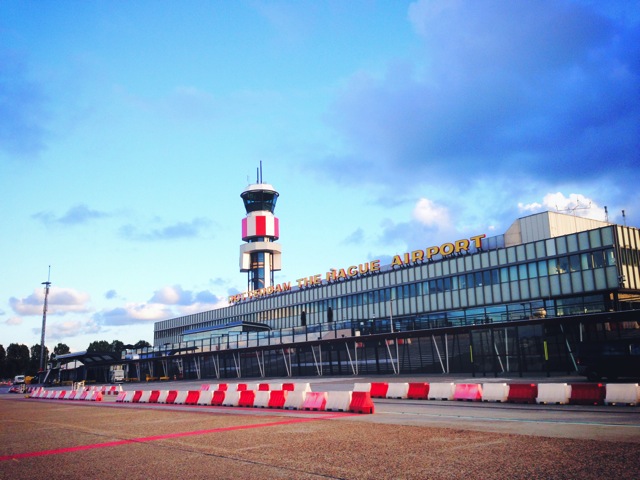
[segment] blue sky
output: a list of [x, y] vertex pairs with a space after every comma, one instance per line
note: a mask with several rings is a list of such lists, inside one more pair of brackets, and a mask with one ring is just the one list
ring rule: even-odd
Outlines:
[[3, 218], [0, 239], [0, 344], [21, 343], [31, 346], [40, 342], [44, 282], [52, 265], [46, 344], [51, 351], [59, 341], [79, 352], [95, 340], [153, 341], [153, 322], [226, 304], [227, 295], [246, 290], [246, 275], [238, 270], [243, 205], [239, 196], [263, 161], [263, 178], [281, 193], [275, 214], [280, 218], [283, 267], [275, 281], [281, 283], [376, 259], [385, 264], [396, 254], [478, 234], [502, 234], [516, 218], [543, 210], [559, 210], [603, 220], [606, 205], [611, 221], [640, 226], [640, 8], [636, 2], [604, 1], [243, 1], [135, 2], [3, 0], [0, 4], [0, 182]]

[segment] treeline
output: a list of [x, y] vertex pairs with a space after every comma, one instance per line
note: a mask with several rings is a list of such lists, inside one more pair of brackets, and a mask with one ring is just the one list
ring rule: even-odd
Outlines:
[[[35, 344], [30, 348], [23, 344], [12, 343], [5, 350], [4, 346], [0, 343], [0, 379], [11, 379], [17, 375], [21, 375], [36, 376], [40, 369], [41, 361], [41, 348], [40, 344]], [[102, 341], [95, 341], [90, 343], [86, 350], [88, 352], [106, 352], [119, 354], [126, 349], [134, 349], [152, 346], [147, 342], [142, 340], [133, 345], [124, 343], [118, 340], [112, 342]], [[69, 348], [66, 344], [58, 343], [50, 355], [48, 348], [45, 347], [45, 364], [53, 361], [57, 355], [62, 355], [71, 353]]]

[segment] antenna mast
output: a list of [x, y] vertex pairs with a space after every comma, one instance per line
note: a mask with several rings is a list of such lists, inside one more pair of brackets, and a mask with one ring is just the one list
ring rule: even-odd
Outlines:
[[42, 282], [42, 285], [45, 285], [45, 294], [43, 310], [42, 330], [41, 334], [40, 355], [40, 371], [44, 371], [45, 363], [45, 340], [46, 318], [48, 302], [48, 296], [51, 284], [50, 279], [50, 265], [49, 267], [48, 278], [47, 282]]

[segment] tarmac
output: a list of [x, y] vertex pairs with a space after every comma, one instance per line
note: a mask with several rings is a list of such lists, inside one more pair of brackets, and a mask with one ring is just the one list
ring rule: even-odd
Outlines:
[[[501, 405], [472, 402], [416, 401], [375, 399], [376, 411], [373, 415], [332, 412], [277, 410], [225, 407], [135, 404], [32, 399], [12, 394], [0, 394], [0, 479], [18, 478], [76, 479], [101, 478], [146, 479], [220, 478], [307, 479], [330, 478], [359, 479], [423, 479], [640, 478], [640, 407], [511, 405]], [[351, 389], [354, 383], [373, 381], [465, 381], [470, 377], [347, 377], [295, 379], [259, 379], [263, 382], [308, 381], [315, 392]], [[125, 389], [198, 389], [202, 383], [219, 383], [215, 378], [196, 381], [124, 384]], [[564, 377], [513, 379], [476, 377], [474, 381], [537, 381], [561, 382]], [[583, 379], [569, 376], [572, 383]], [[255, 378], [238, 381], [256, 382]]]

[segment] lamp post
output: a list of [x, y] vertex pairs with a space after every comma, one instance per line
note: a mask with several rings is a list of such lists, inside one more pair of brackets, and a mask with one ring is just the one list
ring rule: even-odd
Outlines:
[[41, 345], [40, 356], [40, 371], [44, 371], [45, 363], [45, 338], [46, 322], [46, 318], [48, 302], [48, 296], [51, 284], [50, 279], [50, 265], [49, 268], [48, 279], [46, 282], [42, 282], [42, 285], [45, 285], [45, 294], [43, 310], [42, 329], [41, 336], [41, 340], [40, 347]]

